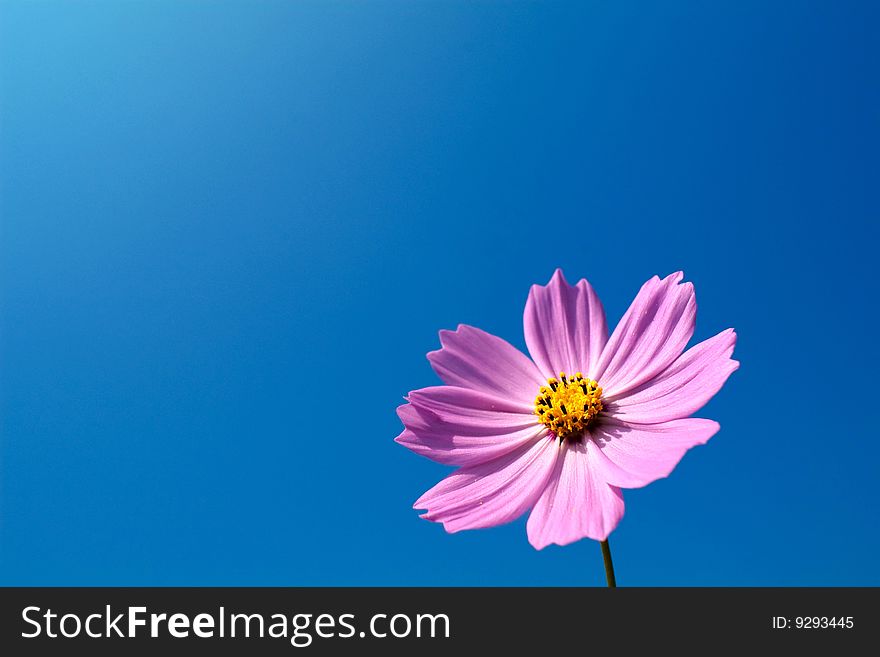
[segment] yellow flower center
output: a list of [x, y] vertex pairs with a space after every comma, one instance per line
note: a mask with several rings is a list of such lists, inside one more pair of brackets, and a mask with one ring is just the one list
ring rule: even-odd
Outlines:
[[595, 380], [587, 379], [578, 371], [570, 380], [563, 371], [558, 378], [550, 378], [547, 385], [541, 387], [535, 401], [535, 413], [543, 424], [558, 437], [563, 439], [578, 438], [589, 424], [603, 409], [601, 397], [602, 389]]

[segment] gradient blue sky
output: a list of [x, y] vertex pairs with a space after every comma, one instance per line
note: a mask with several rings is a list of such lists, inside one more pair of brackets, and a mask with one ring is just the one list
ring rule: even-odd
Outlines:
[[561, 266], [570, 280], [590, 278], [614, 324], [646, 278], [680, 269], [696, 284], [699, 307], [696, 340], [736, 326], [741, 368], [701, 414], [721, 421], [721, 433], [689, 454], [669, 479], [626, 494], [627, 512], [611, 540], [621, 585], [880, 585], [877, 401], [877, 272], [880, 85], [878, 3], [833, 2], [422, 2], [27, 3], [2, 1], [0, 10], [0, 580], [2, 584], [573, 585], [604, 583], [599, 548], [593, 541], [536, 552], [527, 543], [523, 520], [502, 528], [452, 535], [416, 516], [411, 503], [447, 471], [391, 442], [401, 428], [394, 410], [407, 390], [438, 383], [425, 358], [441, 329], [472, 323], [523, 346], [521, 318], [528, 287]]

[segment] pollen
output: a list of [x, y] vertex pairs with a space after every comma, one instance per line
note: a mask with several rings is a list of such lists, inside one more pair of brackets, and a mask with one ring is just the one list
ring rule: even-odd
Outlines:
[[569, 379], [564, 372], [560, 372], [559, 378], [550, 378], [545, 386], [541, 386], [535, 401], [535, 413], [543, 424], [558, 437], [564, 439], [578, 439], [590, 423], [603, 409], [603, 404], [601, 399], [602, 389], [596, 381], [586, 378], [579, 372]]

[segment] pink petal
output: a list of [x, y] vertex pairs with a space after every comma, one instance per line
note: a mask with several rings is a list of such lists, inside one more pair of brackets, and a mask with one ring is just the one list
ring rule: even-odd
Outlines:
[[643, 425], [607, 420], [590, 430], [592, 439], [587, 441], [599, 476], [610, 484], [626, 488], [638, 488], [669, 475], [690, 447], [705, 444], [721, 427], [714, 421], [696, 418], [690, 418], [651, 425]]
[[557, 269], [547, 286], [532, 286], [525, 308], [524, 317], [525, 340], [530, 354], [545, 378], [558, 376], [561, 371], [571, 374], [580, 371], [586, 376], [591, 376], [607, 339], [608, 333], [604, 310], [598, 297], [588, 282], [582, 278], [575, 286], [570, 286], [564, 278], [561, 270]]
[[434, 411], [411, 404], [404, 404], [396, 410], [406, 429], [394, 440], [415, 452], [441, 463], [460, 466], [473, 465], [486, 462], [504, 455], [525, 444], [539, 439], [547, 430], [541, 425], [533, 424], [524, 428], [475, 427], [472, 422], [463, 424], [442, 420]]
[[559, 449], [557, 439], [543, 438], [495, 460], [475, 466], [461, 468], [443, 480], [423, 495], [413, 506], [417, 509], [428, 509], [422, 517], [429, 520], [442, 523], [448, 532], [496, 526], [512, 521], [527, 511], [539, 497], [554, 469]]
[[486, 392], [453, 386], [433, 386], [410, 392], [407, 397], [408, 401], [419, 407], [432, 411], [441, 421], [479, 429], [490, 429], [494, 427], [513, 428], [529, 426], [540, 422], [535, 414], [532, 400], [521, 401]]
[[456, 331], [440, 330], [441, 349], [428, 353], [428, 358], [435, 372], [446, 384], [480, 390], [505, 396], [515, 395], [533, 402], [539, 388], [545, 381], [535, 365], [528, 357], [504, 340], [481, 330], [467, 325], [460, 325]]
[[649, 380], [670, 365], [682, 352], [693, 333], [696, 313], [696, 303], [692, 283], [679, 284], [684, 275], [679, 272], [661, 280], [655, 276], [644, 284], [609, 339], [597, 364], [596, 377], [603, 389], [606, 396], [621, 394]]
[[728, 329], [715, 336], [696, 345], [683, 354], [666, 370], [650, 381], [623, 394], [608, 397], [606, 407], [608, 414], [622, 421], [647, 424], [658, 423], [690, 416], [697, 411], [711, 399], [723, 385], [731, 373], [738, 368], [739, 362], [731, 359], [736, 340], [734, 329]]
[[547, 486], [531, 513], [527, 525], [527, 531], [530, 543], [537, 549], [542, 549], [551, 543], [566, 545], [585, 537], [601, 541], [606, 539], [617, 525], [624, 512], [624, 503], [620, 489], [606, 483], [595, 468], [595, 456], [588, 451], [592, 442], [586, 439], [576, 443], [564, 442], [562, 450], [562, 458], [558, 459], [555, 470]]

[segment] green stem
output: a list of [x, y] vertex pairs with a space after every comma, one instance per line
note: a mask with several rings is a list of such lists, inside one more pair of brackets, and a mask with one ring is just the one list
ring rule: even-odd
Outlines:
[[601, 547], [606, 575], [607, 585], [610, 588], [616, 587], [616, 580], [615, 578], [612, 560], [609, 544], [607, 540], [601, 542]]

